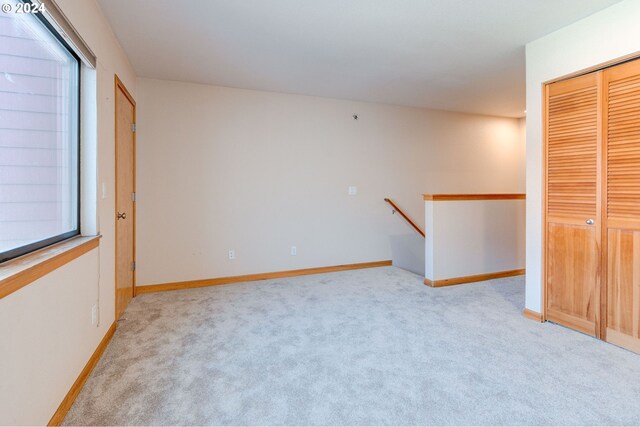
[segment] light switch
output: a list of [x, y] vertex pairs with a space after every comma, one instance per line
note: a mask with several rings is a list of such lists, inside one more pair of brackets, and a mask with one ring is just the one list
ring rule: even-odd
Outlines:
[[348, 195], [357, 195], [357, 187], [355, 186], [349, 186], [348, 189]]

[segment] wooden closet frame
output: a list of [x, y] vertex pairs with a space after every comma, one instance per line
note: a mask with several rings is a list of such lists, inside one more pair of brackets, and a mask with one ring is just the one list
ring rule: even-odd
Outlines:
[[[607, 123], [604, 119], [603, 109], [607, 104], [608, 97], [602, 87], [604, 78], [601, 74], [598, 79], [598, 88], [601, 102], [598, 114], [600, 124], [598, 136], [601, 154], [597, 160], [600, 173], [600, 183], [598, 187], [596, 197], [600, 204], [600, 222], [601, 240], [598, 288], [595, 292], [599, 292], [599, 310], [596, 310], [596, 337], [602, 340], [606, 340], [607, 299], [607, 289], [605, 281], [607, 280], [607, 244], [606, 233], [607, 229], [606, 218], [607, 195], [606, 168], [606, 160], [607, 152], [603, 136], [606, 132]], [[601, 71], [633, 60], [640, 59], [640, 51], [638, 51], [579, 71], [546, 81], [542, 83], [542, 127], [543, 139], [542, 202], [542, 266], [541, 309], [542, 321], [547, 321], [547, 246], [548, 238], [547, 213], [548, 209], [547, 199], [548, 137], [548, 91], [551, 84], [588, 74]]]

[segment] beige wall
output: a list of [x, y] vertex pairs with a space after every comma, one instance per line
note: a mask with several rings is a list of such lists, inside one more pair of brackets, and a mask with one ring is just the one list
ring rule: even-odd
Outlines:
[[[96, 109], [90, 107], [82, 112], [93, 116], [87, 122], [94, 125], [93, 129], [85, 128], [84, 140], [97, 139], [97, 180], [94, 171], [85, 171], [88, 183], [106, 183], [107, 193], [105, 199], [98, 198], [98, 209], [86, 204], [82, 220], [95, 232], [96, 225], [103, 237], [99, 248], [86, 254], [47, 276], [0, 300], [0, 386], [0, 425], [25, 424], [38, 425], [47, 423], [114, 320], [114, 123], [114, 73], [118, 73], [130, 91], [135, 94], [135, 74], [95, 1], [91, 0], [57, 0], [64, 12], [97, 56], [98, 64], [95, 74], [90, 72], [86, 83], [95, 78], [93, 94], [97, 98]], [[99, 303], [100, 321], [97, 327], [91, 324], [91, 307]], [[95, 185], [83, 190], [85, 200], [95, 200]], [[88, 153], [95, 152], [95, 147], [85, 147]], [[91, 97], [91, 88], [85, 88]]]
[[525, 200], [477, 200], [475, 201], [425, 201], [425, 212], [427, 224], [425, 245], [426, 267], [425, 278], [432, 280], [439, 280], [506, 271], [523, 269], [525, 264]]
[[[519, 120], [438, 111], [146, 79], [138, 79], [138, 236], [138, 284], [151, 284], [252, 273], [391, 259], [394, 245], [399, 245], [413, 233], [398, 216], [392, 216], [382, 198], [391, 197], [419, 223], [424, 224], [424, 204], [421, 195], [427, 192], [524, 192], [524, 143]], [[358, 196], [347, 196], [347, 187], [358, 186]], [[236, 260], [228, 260], [228, 249], [235, 249]], [[290, 256], [290, 246], [297, 246], [298, 256]], [[359, 113], [359, 121], [352, 120], [352, 113]]]
[[526, 307], [540, 313], [542, 304], [542, 126], [542, 84], [547, 81], [634, 53], [640, 53], [640, 26], [637, 21], [640, 14], [640, 0], [626, 0], [533, 42], [526, 46], [527, 68], [527, 223], [526, 229], [527, 251]]

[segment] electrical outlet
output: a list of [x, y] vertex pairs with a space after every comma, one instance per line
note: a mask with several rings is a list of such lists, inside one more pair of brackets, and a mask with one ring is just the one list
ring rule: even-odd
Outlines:
[[228, 251], [228, 256], [229, 260], [234, 260], [235, 258], [235, 250], [232, 249]]
[[291, 249], [291, 254], [292, 256], [296, 256], [297, 254], [297, 250], [296, 246], [292, 246]]
[[349, 186], [348, 189], [348, 195], [357, 195], [357, 187], [355, 186]]
[[95, 304], [92, 306], [91, 313], [91, 323], [92, 325], [96, 325], [97, 324], [98, 308], [97, 304]]

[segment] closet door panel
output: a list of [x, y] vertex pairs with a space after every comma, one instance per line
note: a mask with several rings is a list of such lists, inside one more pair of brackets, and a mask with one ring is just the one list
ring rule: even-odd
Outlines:
[[548, 231], [547, 304], [547, 319], [590, 335], [595, 335], [595, 317], [597, 308], [594, 292], [594, 279], [598, 272], [598, 252], [596, 231], [594, 227], [588, 227], [562, 224], [550, 223]]
[[606, 150], [605, 178], [606, 208], [607, 262], [606, 316], [606, 341], [640, 352], [640, 61], [636, 60], [606, 70], [604, 75], [605, 97], [605, 130], [604, 135]]
[[608, 234], [609, 241], [608, 246], [608, 263], [607, 298], [608, 302], [607, 327], [607, 338], [610, 342], [627, 347], [636, 351], [640, 351], [640, 304], [640, 231], [609, 229]]
[[599, 179], [601, 148], [599, 143], [601, 124], [599, 112], [600, 95], [599, 86], [600, 75], [595, 73], [548, 85], [546, 95], [546, 154], [546, 226], [547, 246], [545, 315], [546, 319], [592, 335], [598, 335], [596, 326], [599, 311], [600, 239], [601, 234], [600, 221], [600, 183]]

